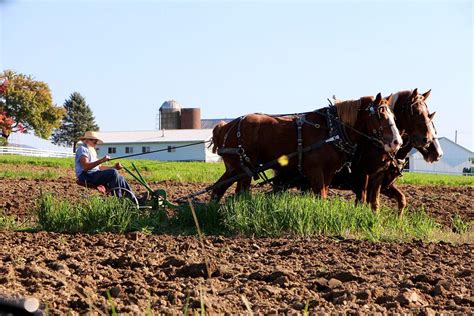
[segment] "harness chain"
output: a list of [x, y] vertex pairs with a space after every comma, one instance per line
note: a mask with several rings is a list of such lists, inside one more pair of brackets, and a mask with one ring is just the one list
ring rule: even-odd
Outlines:
[[[382, 142], [378, 139], [361, 132], [354, 128], [338, 120], [337, 109], [332, 105], [322, 109], [327, 113], [324, 113], [319, 110], [297, 114], [298, 144], [297, 151], [286, 155], [290, 159], [298, 155], [299, 159], [298, 166], [300, 173], [302, 173], [302, 154], [306, 152], [311, 151], [329, 143], [334, 143], [335, 147], [349, 156], [349, 161], [354, 154], [357, 148], [357, 144], [352, 144], [348, 137], [345, 129], [348, 128], [360, 135], [374, 142], [374, 145], [384, 148]], [[216, 183], [200, 191], [191, 194], [177, 200], [178, 201], [200, 195], [215, 189], [226, 184], [234, 182], [246, 176], [254, 176], [259, 174], [272, 167], [278, 163], [278, 158], [265, 164], [261, 164], [256, 168], [251, 166], [253, 170], [245, 166], [245, 162], [250, 164], [250, 160], [246, 154], [240, 139], [241, 135], [240, 130], [241, 122], [247, 116], [240, 116], [237, 124], [238, 128], [237, 137], [239, 143], [238, 148], [226, 148], [225, 143], [230, 132], [236, 125], [231, 126], [224, 136], [223, 146], [217, 150], [219, 155], [224, 154], [238, 154], [244, 173], [240, 174], [219, 183]], [[302, 135], [301, 131], [302, 127], [305, 123], [317, 128], [321, 128], [319, 124], [307, 121], [305, 117], [311, 113], [318, 113], [326, 118], [329, 128], [329, 138], [306, 147], [302, 148]], [[283, 115], [268, 115], [272, 117], [289, 116], [293, 114], [285, 114]], [[375, 131], [374, 135], [379, 136], [380, 131]], [[266, 175], [261, 177], [268, 182]]]
[[[355, 152], [357, 145], [351, 143], [345, 131], [343, 123], [339, 121], [336, 107], [332, 106], [324, 109], [326, 113], [316, 112], [323, 115], [326, 119], [329, 129], [329, 137], [325, 140], [317, 143], [307, 147], [303, 148], [302, 129], [303, 125], [307, 124], [317, 128], [322, 128], [319, 124], [306, 120], [306, 115], [313, 112], [296, 115], [297, 141], [297, 151], [287, 155], [289, 159], [295, 156], [298, 156], [298, 170], [303, 177], [303, 153], [316, 149], [327, 143], [333, 143], [337, 149], [348, 155], [347, 159], [349, 160]], [[264, 171], [269, 168], [263, 169], [261, 168], [269, 164], [261, 165], [257, 168], [251, 164], [250, 159], [246, 154], [242, 144], [241, 133], [241, 125], [246, 116], [241, 116], [236, 123], [225, 133], [222, 147], [217, 150], [219, 155], [226, 154], [235, 154], [239, 156], [240, 164], [246, 175], [250, 177], [254, 176], [258, 176], [268, 182], [268, 179], [264, 173]], [[231, 148], [225, 147], [226, 140], [236, 125], [237, 131], [236, 135], [238, 144], [237, 148]], [[273, 167], [278, 160], [271, 161]], [[202, 192], [197, 195], [207, 192], [211, 189]], [[234, 177], [240, 178], [243, 176], [239, 175]], [[228, 183], [228, 180], [223, 183]], [[224, 184], [219, 183], [219, 186]]]
[[[202, 190], [188, 195], [175, 200], [175, 202], [185, 201], [189, 198], [192, 198], [197, 196], [208, 192], [225, 185], [239, 180], [249, 175], [245, 172], [241, 173], [228, 179], [214, 184], [209, 186]], [[326, 144], [334, 142], [338, 138], [332, 137], [326, 140], [322, 140], [309, 146], [303, 148], [303, 153], [311, 151], [321, 147]], [[261, 165], [254, 170], [255, 174], [262, 172], [269, 169], [278, 164], [278, 159], [276, 159]], [[293, 152], [287, 155], [288, 159], [292, 159], [294, 157], [299, 153]], [[232, 149], [231, 147], [226, 149]]]
[[297, 117], [296, 121], [297, 127], [297, 138], [298, 136], [297, 142], [298, 162], [298, 170], [302, 175], [303, 173], [302, 167], [303, 149], [302, 131], [302, 127], [304, 123], [303, 119], [305, 115]]

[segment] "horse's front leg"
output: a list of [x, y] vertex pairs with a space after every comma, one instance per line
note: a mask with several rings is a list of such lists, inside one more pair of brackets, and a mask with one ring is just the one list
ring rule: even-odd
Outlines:
[[233, 183], [234, 182], [223, 183], [232, 177], [236, 175], [236, 174], [235, 170], [232, 170], [226, 169], [226, 171], [217, 181], [214, 185], [215, 186], [211, 194], [211, 201], [218, 202], [219, 202], [226, 191]]
[[325, 184], [324, 173], [321, 168], [313, 168], [306, 171], [313, 193], [320, 196], [323, 200], [327, 198], [327, 185]]
[[367, 193], [368, 203], [370, 203], [371, 207], [374, 212], [378, 211], [378, 210], [380, 206], [380, 192], [382, 185], [384, 177], [385, 172], [379, 172], [378, 174], [374, 175], [371, 176], [367, 187]]
[[368, 200], [371, 206], [372, 210], [372, 211], [377, 212], [380, 206], [380, 194], [381, 184], [377, 183], [376, 182], [370, 189], [368, 193], [369, 200]]
[[246, 193], [250, 191], [250, 187], [252, 179], [251, 177], [243, 177], [245, 178], [238, 180], [236, 188], [235, 193], [238, 194]]
[[381, 192], [388, 197], [396, 199], [398, 206], [399, 216], [403, 216], [404, 210], [406, 208], [407, 204], [406, 198], [403, 192], [393, 184], [383, 189]]
[[353, 188], [356, 195], [356, 197], [355, 204], [358, 205], [359, 203], [364, 204], [367, 202], [367, 189], [369, 181], [369, 175], [367, 174], [364, 174], [360, 175], [355, 175], [355, 178], [353, 182], [354, 184], [354, 188]]

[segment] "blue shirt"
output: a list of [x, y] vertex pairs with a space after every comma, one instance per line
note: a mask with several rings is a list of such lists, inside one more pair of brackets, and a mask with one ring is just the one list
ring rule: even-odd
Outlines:
[[[84, 170], [81, 165], [80, 160], [81, 157], [84, 156], [88, 158], [89, 162], [93, 162], [98, 160], [97, 155], [94, 149], [91, 149], [84, 145], [77, 147], [77, 149], [75, 155], [75, 171], [76, 177], [80, 177], [79, 176]], [[92, 169], [91, 169], [86, 172], [94, 172], [100, 170], [98, 165]]]

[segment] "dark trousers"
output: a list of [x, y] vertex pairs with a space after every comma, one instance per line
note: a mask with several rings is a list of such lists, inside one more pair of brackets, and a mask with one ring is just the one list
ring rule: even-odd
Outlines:
[[96, 186], [100, 185], [104, 185], [109, 190], [113, 189], [119, 196], [123, 196], [118, 188], [123, 188], [128, 190], [132, 192], [131, 188], [123, 176], [122, 177], [116, 169], [106, 169], [104, 170], [95, 171], [89, 172], [83, 172], [79, 175], [78, 179], [82, 182], [88, 183]]

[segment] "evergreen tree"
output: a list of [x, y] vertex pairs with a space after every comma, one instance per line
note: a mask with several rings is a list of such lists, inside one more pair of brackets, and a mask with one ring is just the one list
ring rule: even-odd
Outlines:
[[92, 111], [81, 94], [77, 92], [73, 92], [69, 98], [64, 101], [64, 106], [66, 113], [61, 123], [60, 127], [55, 130], [52, 137], [52, 143], [59, 145], [73, 146], [73, 150], [75, 151], [77, 140], [87, 131], [98, 131], [99, 128], [95, 121]]

